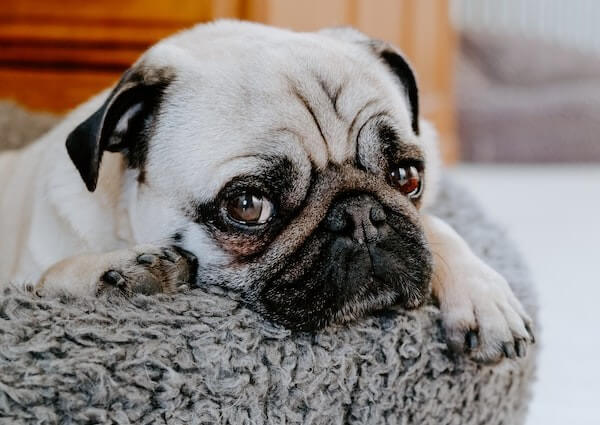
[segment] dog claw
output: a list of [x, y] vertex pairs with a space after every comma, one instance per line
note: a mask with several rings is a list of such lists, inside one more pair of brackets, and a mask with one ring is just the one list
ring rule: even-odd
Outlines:
[[530, 339], [531, 343], [534, 344], [535, 344], [536, 341], [535, 336], [531, 328], [531, 325], [528, 323], [526, 323], [525, 326], [527, 332], [528, 332]]
[[476, 349], [479, 345], [479, 342], [477, 332], [472, 330], [467, 332], [465, 339], [467, 351], [471, 351]]
[[526, 353], [526, 345], [524, 341], [520, 339], [518, 340], [517, 340], [515, 345], [516, 349], [516, 355], [519, 357], [525, 357]]
[[167, 260], [173, 263], [176, 263], [180, 257], [176, 252], [168, 248], [164, 248], [162, 252], [162, 258]]
[[507, 358], [514, 359], [516, 356], [515, 350], [512, 343], [511, 343], [505, 342], [507, 343], [503, 343], [502, 347], [504, 353]]
[[151, 254], [142, 254], [137, 257], [137, 262], [140, 264], [150, 265], [154, 265], [158, 260], [158, 259], [155, 255]]
[[107, 271], [102, 277], [101, 280], [106, 283], [113, 286], [118, 287], [123, 287], [127, 284], [123, 276], [118, 272], [114, 270], [109, 270], [111, 271]]

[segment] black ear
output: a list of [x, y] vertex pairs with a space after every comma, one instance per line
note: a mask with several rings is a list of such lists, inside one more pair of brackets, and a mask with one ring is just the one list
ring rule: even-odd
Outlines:
[[408, 99], [411, 112], [411, 120], [412, 128], [416, 135], [420, 134], [419, 125], [419, 102], [418, 89], [415, 76], [411, 68], [401, 54], [391, 47], [380, 49], [375, 48], [381, 58], [399, 80], [406, 93]]
[[174, 77], [171, 71], [162, 69], [158, 70], [149, 68], [142, 65], [137, 65], [126, 72], [100, 108], [71, 132], [67, 138], [66, 147], [69, 155], [90, 192], [96, 188], [101, 160], [104, 151], [121, 152], [125, 155], [130, 167], [142, 167], [145, 158], [147, 138], [165, 90]]

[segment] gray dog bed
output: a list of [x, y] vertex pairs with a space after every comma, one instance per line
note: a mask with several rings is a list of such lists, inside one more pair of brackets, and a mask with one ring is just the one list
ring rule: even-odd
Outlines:
[[[129, 300], [113, 301], [90, 299], [37, 299], [5, 285], [0, 301], [0, 423], [80, 423], [357, 424], [516, 424], [524, 423], [535, 366], [535, 346], [523, 360], [505, 360], [497, 366], [481, 366], [463, 357], [450, 357], [439, 325], [439, 311], [432, 305], [410, 312], [394, 308], [348, 326], [329, 328], [314, 335], [292, 334], [267, 322], [243, 306], [234, 295], [215, 288], [199, 288], [172, 296], [138, 297]], [[482, 257], [508, 278], [517, 295], [535, 318], [535, 299], [525, 267], [500, 230], [488, 221], [469, 197], [450, 183], [445, 183], [435, 211], [450, 222]]]

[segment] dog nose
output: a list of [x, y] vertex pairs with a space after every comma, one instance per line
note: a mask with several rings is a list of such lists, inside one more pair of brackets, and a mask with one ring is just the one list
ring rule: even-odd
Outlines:
[[377, 200], [370, 196], [366, 195], [359, 195], [348, 198], [345, 198], [333, 204], [325, 220], [326, 227], [332, 232], [341, 235], [349, 236], [360, 244], [372, 242], [378, 239], [382, 227], [387, 226], [387, 216], [383, 207]]

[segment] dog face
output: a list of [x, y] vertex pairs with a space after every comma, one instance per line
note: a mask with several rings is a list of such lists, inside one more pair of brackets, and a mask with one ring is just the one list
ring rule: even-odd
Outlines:
[[221, 285], [241, 292], [252, 308], [292, 329], [314, 329], [332, 322], [352, 319], [372, 310], [398, 303], [416, 308], [427, 296], [432, 263], [417, 213], [432, 191], [432, 139], [419, 121], [417, 92], [414, 76], [403, 58], [392, 48], [352, 30], [330, 30], [317, 33], [297, 33], [246, 23], [223, 21], [180, 33], [151, 48], [123, 77], [100, 109], [72, 132], [67, 141], [67, 149], [89, 190], [95, 190], [103, 151], [121, 152], [129, 165], [123, 195], [136, 243], [164, 243], [165, 239], [195, 254], [199, 259], [198, 282]]

